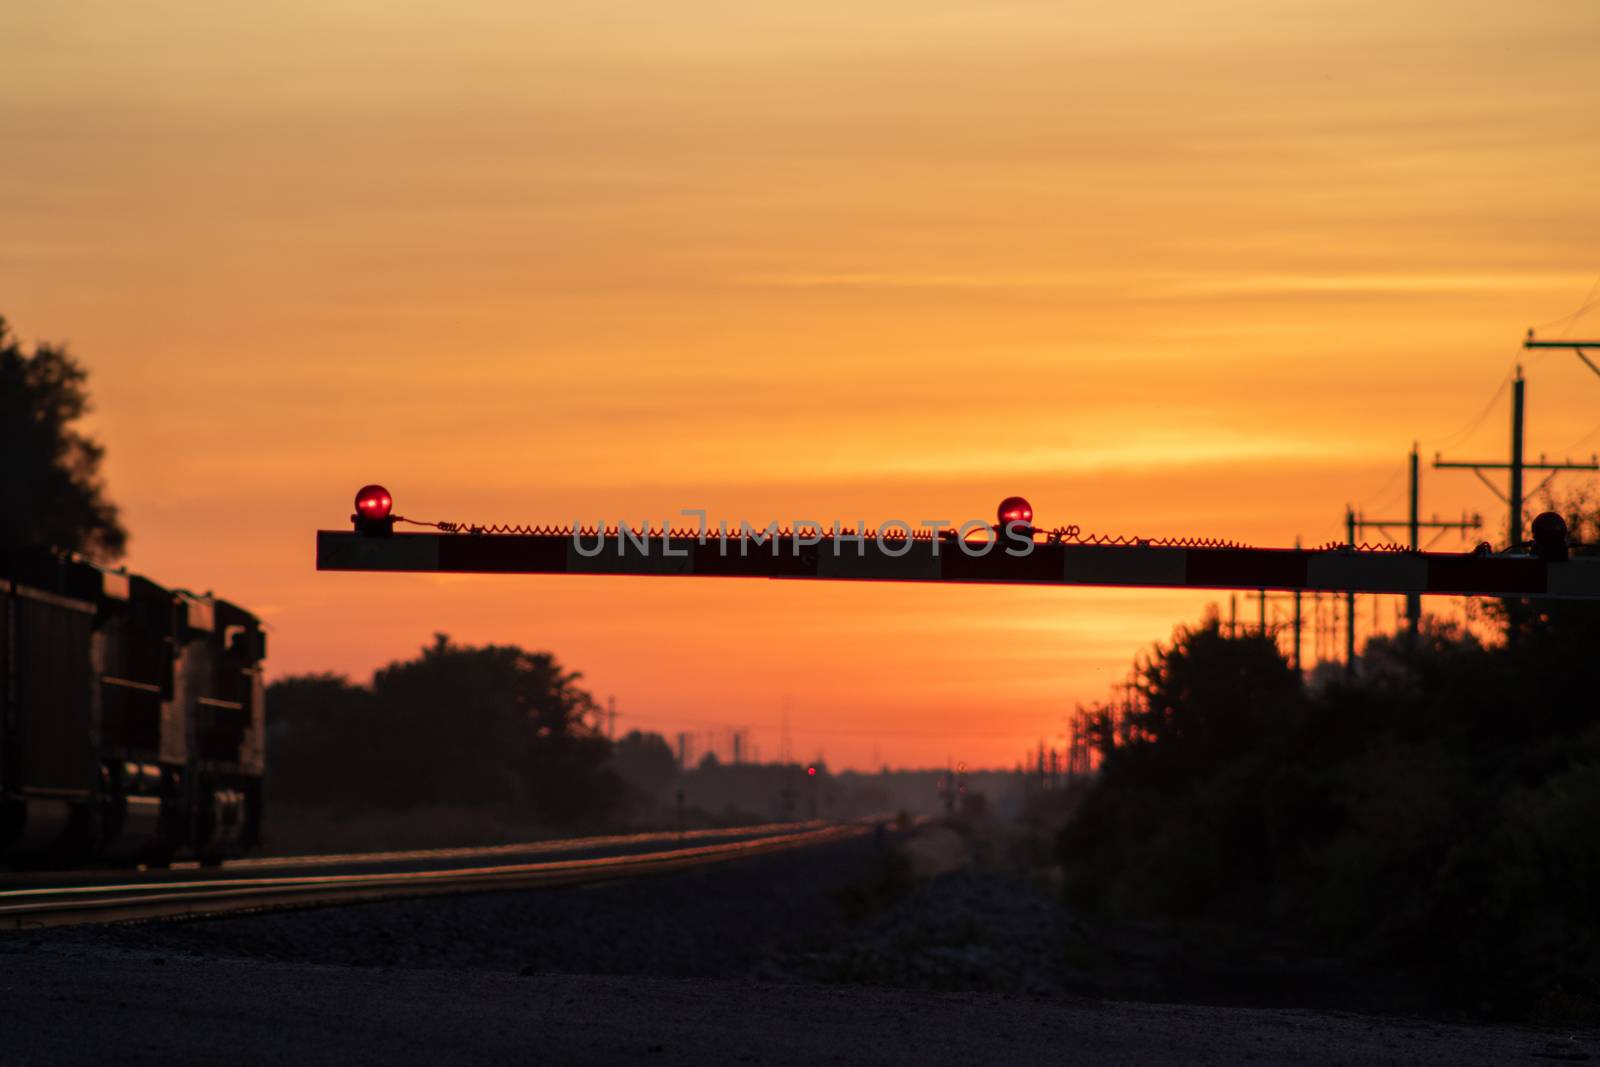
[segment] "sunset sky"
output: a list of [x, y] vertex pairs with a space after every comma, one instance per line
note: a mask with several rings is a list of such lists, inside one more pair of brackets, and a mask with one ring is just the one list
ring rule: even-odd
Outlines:
[[[525, 522], [660, 521], [696, 506], [728, 520], [982, 519], [1009, 492], [1029, 496], [1042, 522], [1113, 533], [1214, 535], [1273, 545], [1341, 538], [1343, 505], [1402, 515], [1406, 449], [1502, 460], [1509, 435], [1504, 383], [1525, 330], [1575, 311], [1600, 275], [1600, 5], [1591, 0], [1540, 3], [1196, 0], [1148, 2], [474, 2], [70, 3], [1, 13], [0, 311], [24, 340], [64, 341], [90, 368], [110, 487], [133, 533], [128, 565], [165, 583], [212, 590], [255, 610], [273, 626], [270, 672], [368, 672], [444, 633], [552, 650], [618, 703], [620, 729], [749, 727], [764, 756], [776, 756], [786, 708], [794, 754], [841, 764], [1009, 764], [1124, 675], [1133, 654], [1217, 597], [1177, 593], [613, 579], [318, 575], [312, 531], [345, 526], [356, 487], [380, 480], [410, 517]], [[1527, 360], [1530, 451], [1587, 457], [1599, 447], [1600, 381], [1567, 353]], [[1465, 472], [1424, 472], [1423, 512], [1481, 509], [1499, 537], [1502, 507]], [[1600, 334], [1600, 312], [1569, 327]]]

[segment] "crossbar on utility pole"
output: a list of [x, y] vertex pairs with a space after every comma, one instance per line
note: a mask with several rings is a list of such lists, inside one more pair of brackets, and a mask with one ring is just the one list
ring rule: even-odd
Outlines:
[[1600, 366], [1585, 353], [1584, 349], [1600, 349], [1600, 341], [1590, 340], [1559, 340], [1551, 341], [1535, 339], [1533, 331], [1530, 329], [1523, 343], [1523, 349], [1567, 349], [1573, 351], [1578, 357], [1591, 371], [1600, 377]]

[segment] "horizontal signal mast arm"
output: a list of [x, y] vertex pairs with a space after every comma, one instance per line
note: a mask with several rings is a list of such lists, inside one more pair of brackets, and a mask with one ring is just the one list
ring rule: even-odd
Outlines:
[[658, 575], [792, 579], [1263, 590], [1579, 599], [1600, 599], [1600, 559], [1580, 558], [1552, 563], [1536, 557], [1412, 552], [1185, 547], [1035, 543], [1025, 555], [1011, 555], [1001, 541], [982, 555], [952, 540], [911, 539], [753, 538], [638, 535], [575, 538], [557, 534], [394, 533], [382, 537], [342, 531], [317, 532], [318, 571], [517, 574]]

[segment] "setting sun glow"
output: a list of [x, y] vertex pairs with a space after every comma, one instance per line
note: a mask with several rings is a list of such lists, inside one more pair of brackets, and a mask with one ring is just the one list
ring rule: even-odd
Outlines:
[[[89, 367], [111, 496], [125, 509], [133, 570], [245, 604], [271, 625], [270, 673], [369, 672], [445, 634], [550, 650], [618, 704], [618, 731], [748, 728], [763, 757], [776, 757], [785, 721], [796, 758], [830, 765], [1009, 765], [1124, 676], [1135, 652], [1220, 599], [1215, 594], [628, 579], [316, 574], [312, 531], [348, 527], [355, 489], [380, 482], [398, 514], [431, 521], [655, 524], [701, 508], [716, 522], [992, 521], [1002, 497], [1025, 495], [1039, 527], [1306, 545], [1342, 538], [1344, 506], [1402, 513], [1406, 452], [1504, 460], [1508, 408], [1496, 391], [1520, 358], [1527, 366], [1529, 452], [1586, 458], [1596, 449], [1600, 380], [1567, 353], [1522, 353], [1523, 332], [1574, 310], [1594, 283], [1600, 215], [1600, 28], [1592, 0], [1550, 0], [1534, 20], [1511, 5], [1254, 0], [976, 4], [934, 0], [780, 5], [626, 0], [454, 4], [323, 0], [262, 7], [166, 0], [155, 4], [17, 5], [3, 17], [0, 311], [24, 340], [63, 341]], [[1467, 472], [1425, 469], [1422, 512], [1502, 511]]]

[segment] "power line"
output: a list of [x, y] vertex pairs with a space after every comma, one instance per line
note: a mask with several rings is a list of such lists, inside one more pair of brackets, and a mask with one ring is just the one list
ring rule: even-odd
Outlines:
[[1586, 444], [1600, 434], [1600, 424], [1599, 422], [1581, 437], [1561, 450], [1563, 453], [1569, 453]]
[[1460, 430], [1441, 438], [1429, 440], [1425, 438], [1423, 442], [1439, 449], [1448, 448], [1464, 440], [1477, 430], [1487, 418], [1512, 380], [1513, 375], [1508, 373], [1478, 415]]
[[1559, 337], [1564, 337], [1567, 330], [1588, 311], [1595, 307], [1600, 305], [1600, 300], [1595, 299], [1600, 290], [1600, 274], [1598, 276], [1576, 311], [1532, 328], [1533, 331], [1549, 328], [1557, 324], [1565, 324]]

